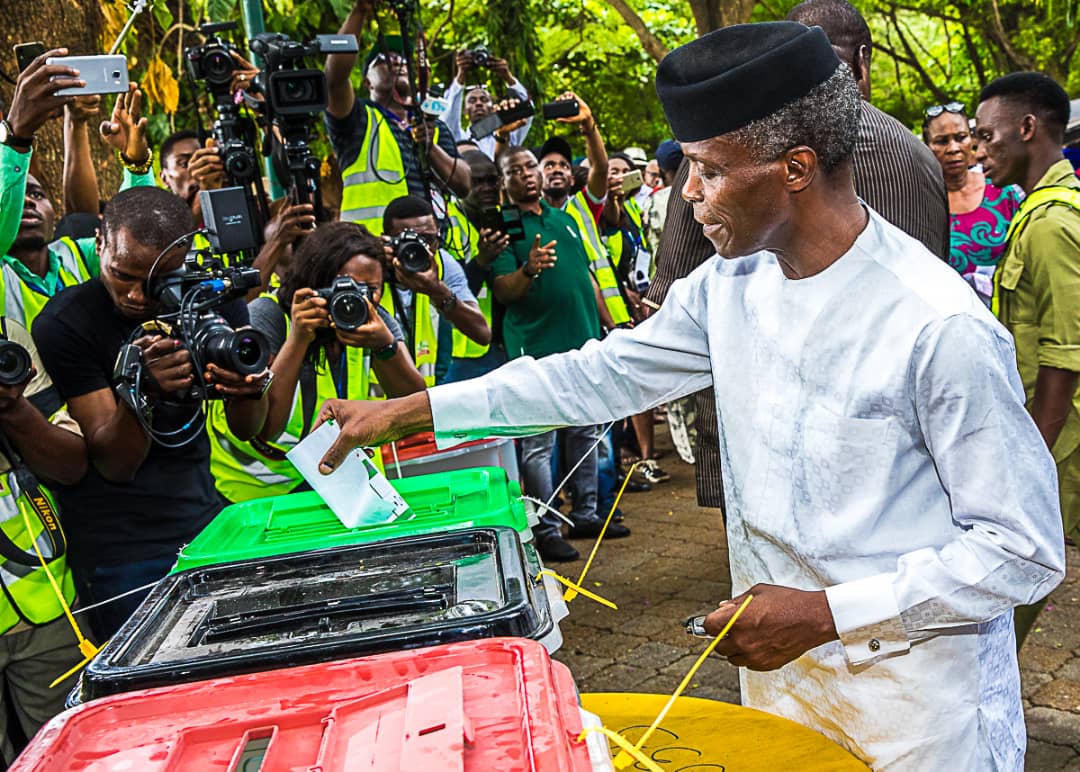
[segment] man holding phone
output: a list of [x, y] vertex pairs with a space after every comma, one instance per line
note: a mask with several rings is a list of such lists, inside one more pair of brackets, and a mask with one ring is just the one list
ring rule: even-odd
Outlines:
[[[480, 151], [494, 161], [496, 154], [497, 137], [493, 134], [481, 137], [474, 137], [470, 128], [479, 121], [495, 112], [497, 108], [487, 86], [481, 84], [467, 85], [471, 74], [484, 66], [506, 84], [507, 96], [527, 103], [529, 99], [528, 92], [510, 71], [508, 63], [504, 59], [492, 58], [481, 65], [472, 51], [458, 52], [456, 59], [457, 72], [445, 95], [448, 106], [445, 120], [456, 141], [472, 141]], [[533, 118], [527, 117], [523, 123], [509, 132], [508, 145], [518, 145], [523, 143], [531, 128]], [[469, 122], [469, 130], [462, 126], [462, 112]]]

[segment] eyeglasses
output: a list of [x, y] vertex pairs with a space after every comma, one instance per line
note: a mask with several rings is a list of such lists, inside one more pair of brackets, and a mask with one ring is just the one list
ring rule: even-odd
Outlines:
[[946, 112], [957, 114], [958, 113], [963, 113], [965, 108], [964, 104], [959, 102], [951, 102], [943, 105], [933, 105], [926, 108], [924, 112], [926, 118], [935, 118]]

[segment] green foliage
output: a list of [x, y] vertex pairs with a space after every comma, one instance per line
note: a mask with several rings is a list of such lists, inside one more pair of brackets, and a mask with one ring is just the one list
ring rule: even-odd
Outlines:
[[[572, 89], [594, 109], [610, 148], [638, 145], [651, 148], [669, 133], [653, 87], [656, 62], [646, 54], [634, 32], [607, 0], [422, 0], [420, 17], [427, 33], [433, 83], [447, 85], [455, 73], [454, 52], [483, 43], [510, 62], [513, 72], [529, 89], [538, 105]], [[1072, 67], [1080, 33], [1075, 0], [853, 0], [870, 23], [875, 45], [872, 67], [873, 102], [915, 128], [926, 105], [956, 99], [973, 107], [980, 87], [1000, 73], [1023, 68], [1041, 69], [1060, 79], [1072, 93], [1080, 87], [1080, 68]], [[151, 11], [138, 20], [124, 48], [133, 62], [133, 76], [142, 79], [159, 58], [180, 82], [179, 110], [171, 117], [153, 116], [150, 132], [157, 143], [173, 128], [193, 127], [197, 118], [177, 54], [181, 24], [185, 46], [199, 40], [193, 29], [202, 21], [241, 20], [239, 0], [153, 0]], [[353, 5], [351, 0], [264, 0], [265, 28], [301, 39], [336, 30]], [[649, 30], [667, 47], [673, 48], [694, 38], [695, 23], [687, 0], [628, 0]], [[114, 35], [128, 15], [122, 0], [102, 0], [106, 37]], [[781, 19], [797, 0], [769, 0], [756, 5], [753, 20]], [[385, 32], [396, 31], [396, 22], [385, 3], [378, 2], [380, 21]], [[548, 131], [567, 134], [536, 119], [530, 142], [539, 143]], [[170, 94], [171, 82], [157, 83], [157, 94]], [[360, 45], [365, 49], [374, 42], [374, 29]], [[362, 77], [358, 67], [352, 78], [359, 90]], [[500, 83], [491, 83], [495, 93], [503, 91]]]

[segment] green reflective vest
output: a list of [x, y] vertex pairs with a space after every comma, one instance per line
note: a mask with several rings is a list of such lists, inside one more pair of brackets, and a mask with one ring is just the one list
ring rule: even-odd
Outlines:
[[[258, 498], [288, 494], [304, 480], [285, 455], [302, 439], [305, 423], [302, 374], [294, 392], [292, 412], [283, 434], [271, 443], [260, 440], [242, 441], [235, 437], [229, 429], [223, 400], [215, 400], [210, 407], [209, 433], [211, 441], [211, 469], [218, 492], [234, 503]], [[366, 350], [345, 346], [345, 399], [368, 400], [370, 385], [370, 355]], [[309, 431], [326, 400], [339, 397], [330, 366], [315, 370], [315, 392], [312, 415], [306, 417]], [[382, 469], [380, 453], [373, 460]], [[291, 321], [286, 314], [286, 329], [291, 331]], [[275, 295], [265, 294], [261, 296], [278, 301]]]
[[[478, 254], [480, 238], [479, 232], [469, 220], [456, 201], [451, 201], [447, 207], [447, 215], [449, 222], [445, 247], [463, 266]], [[479, 344], [454, 327], [452, 357], [464, 359], [478, 359], [487, 354], [490, 349], [490, 344]], [[475, 295], [481, 312], [489, 327], [493, 326], [492, 311], [493, 295], [487, 280]]]
[[[355, 161], [342, 171], [343, 189], [340, 220], [363, 224], [372, 234], [381, 235], [383, 231], [383, 213], [388, 204], [395, 199], [409, 194], [405, 171], [400, 148], [386, 116], [377, 108], [365, 102], [363, 108], [366, 112], [366, 130], [362, 145]], [[437, 128], [432, 141], [438, 143], [439, 133]]]
[[[1009, 245], [1015, 235], [1021, 231], [1034, 211], [1042, 206], [1057, 204], [1069, 206], [1080, 214], [1080, 189], [1056, 185], [1036, 189], [1023, 201], [1018, 211], [1011, 221], [1006, 234], [1005, 244]], [[991, 308], [995, 316], [1000, 316], [1001, 290], [1012, 290], [1016, 288], [1024, 267], [1022, 261], [1008, 259], [1009, 255], [1007, 251], [994, 274]]]
[[[426, 387], [431, 389], [435, 384], [435, 370], [438, 348], [437, 322], [432, 318], [432, 309], [429, 296], [413, 292], [412, 328], [409, 328], [405, 315], [396, 312], [396, 300], [393, 288], [388, 282], [384, 287], [379, 304], [398, 321], [403, 328], [407, 340], [411, 345], [411, 354], [417, 369], [423, 377]], [[443, 278], [443, 268], [441, 255], [437, 253], [433, 257], [439, 281]], [[377, 382], [373, 374], [372, 381]]]
[[49, 244], [50, 271], [46, 277], [39, 277], [18, 260], [9, 256], [5, 257], [3, 270], [4, 274], [6, 316], [20, 323], [29, 330], [34, 320], [49, 300], [62, 289], [82, 283], [99, 274], [99, 268], [95, 256], [85, 256], [76, 241], [67, 236]]
[[597, 282], [602, 296], [614, 323], [623, 324], [630, 321], [630, 316], [618, 285], [618, 281], [606, 248], [600, 236], [597, 224], [585, 200], [586, 192], [582, 190], [568, 199], [565, 211], [573, 217], [582, 235], [582, 241], [590, 262], [590, 268]]
[[[43, 625], [54, 621], [64, 614], [64, 609], [32, 546], [36, 542], [43, 555], [50, 555], [50, 541], [44, 525], [27, 500], [26, 494], [19, 488], [13, 471], [0, 475], [0, 528], [7, 539], [17, 548], [25, 553], [34, 564], [28, 565], [0, 557], [0, 584], [7, 602], [0, 602], [0, 633], [8, 631], [21, 621], [32, 625]], [[62, 555], [46, 562], [47, 568], [60, 587], [68, 607], [73, 603], [76, 595], [73, 579], [66, 562], [66, 555]], [[44, 501], [38, 500], [38, 507], [56, 516], [56, 510], [50, 494], [42, 486], [41, 491]]]

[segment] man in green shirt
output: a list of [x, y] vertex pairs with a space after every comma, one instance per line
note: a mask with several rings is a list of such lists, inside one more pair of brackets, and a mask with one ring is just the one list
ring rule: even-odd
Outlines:
[[[1042, 74], [1026, 72], [1001, 77], [984, 87], [976, 115], [977, 160], [997, 187], [1018, 184], [1028, 196], [1010, 226], [1006, 250], [995, 275], [994, 310], [1015, 338], [1018, 369], [1025, 388], [1028, 408], [1057, 463], [1065, 535], [1076, 537], [1080, 519], [1080, 392], [1077, 387], [1080, 370], [1080, 182], [1061, 151], [1070, 105], [1066, 92], [1056, 82]], [[1016, 628], [1018, 648], [1037, 617], [1042, 602], [1016, 609]], [[1007, 463], [1010, 449], [1005, 446], [997, 463]]]
[[[512, 204], [521, 211], [525, 238], [512, 243], [493, 263], [494, 295], [507, 309], [502, 328], [508, 357], [532, 356], [537, 358], [581, 348], [587, 342], [601, 337], [598, 309], [603, 302], [589, 269], [589, 261], [577, 224], [571, 215], [551, 207], [542, 199], [542, 176], [536, 157], [527, 149], [513, 146], [498, 158], [503, 187]], [[569, 468], [583, 459], [568, 481], [574, 497], [569, 538], [593, 538], [603, 529], [603, 521], [597, 513], [597, 428], [593, 426], [565, 429], [564, 461]], [[526, 493], [547, 503], [553, 496], [551, 461], [555, 443], [554, 430], [522, 439], [522, 482]], [[543, 512], [535, 533], [538, 549], [546, 561], [567, 561], [576, 559], [579, 552], [561, 538], [560, 520], [549, 512]], [[608, 538], [630, 535], [628, 529], [614, 522], [606, 531]]]

